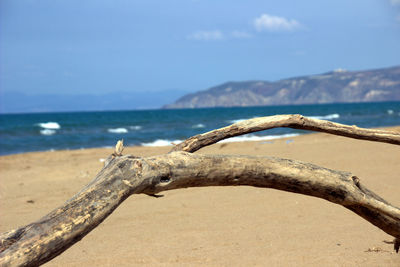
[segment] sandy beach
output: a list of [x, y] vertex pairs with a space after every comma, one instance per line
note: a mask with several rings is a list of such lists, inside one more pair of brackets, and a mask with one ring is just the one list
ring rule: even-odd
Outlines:
[[[383, 240], [393, 240], [390, 236], [347, 209], [321, 199], [269, 189], [246, 187], [210, 187], [185, 189], [163, 192], [164, 197], [155, 198], [144, 195], [134, 195], [129, 198], [98, 227], [76, 244], [44, 266], [267, 266], [400, 266], [400, 254], [395, 253], [391, 244], [385, 244]], [[33, 222], [63, 203], [90, 181], [102, 167], [102, 160], [112, 153], [112, 149], [87, 149], [81, 150], [28, 153], [0, 157], [0, 232], [6, 231]], [[298, 160], [337, 170], [349, 171], [358, 176], [363, 184], [396, 206], [400, 206], [400, 146], [363, 141], [317, 133], [282, 139], [267, 141], [214, 144], [195, 153], [217, 154], [267, 155]], [[157, 155], [168, 152], [171, 147], [127, 147], [123, 153], [139, 156]], [[400, 132], [400, 126], [389, 129]]]

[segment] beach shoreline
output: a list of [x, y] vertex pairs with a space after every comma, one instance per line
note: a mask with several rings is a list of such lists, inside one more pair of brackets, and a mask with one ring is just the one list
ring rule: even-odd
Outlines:
[[[342, 207], [320, 199], [276, 190], [244, 186], [240, 187], [215, 187], [174, 190], [163, 193], [164, 197], [156, 199], [143, 195], [136, 195], [129, 198], [107, 219], [79, 242], [58, 257], [45, 265], [50, 266], [104, 266], [161, 265], [165, 266], [190, 265], [224, 266], [233, 265], [265, 265], [358, 266], [396, 266], [400, 265], [400, 255], [393, 252], [392, 246], [381, 241], [392, 239], [389, 235]], [[0, 230], [2, 232], [33, 222], [63, 203], [95, 177], [102, 167], [102, 160], [113, 152], [113, 148], [96, 148], [90, 149], [37, 152], [0, 156], [0, 205], [1, 209]], [[202, 149], [196, 153], [221, 154], [265, 155], [293, 159], [312, 163], [332, 169], [353, 172], [369, 188], [394, 205], [400, 207], [400, 181], [399, 146], [358, 140], [320, 133], [314, 133], [273, 140], [248, 142], [220, 143]], [[126, 147], [124, 153], [142, 157], [167, 153], [172, 147], [142, 147]], [[386, 129], [400, 132], [400, 125]]]

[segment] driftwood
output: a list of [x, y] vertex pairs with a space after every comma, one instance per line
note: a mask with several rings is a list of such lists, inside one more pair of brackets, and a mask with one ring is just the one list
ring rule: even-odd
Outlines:
[[400, 145], [400, 134], [387, 131], [360, 128], [356, 126], [350, 126], [322, 120], [308, 118], [301, 115], [274, 115], [276, 116], [263, 117], [246, 120], [233, 124], [229, 126], [194, 136], [175, 146], [171, 151], [179, 151], [194, 152], [205, 146], [213, 144], [221, 140], [232, 137], [254, 132], [280, 127], [284, 127], [322, 132], [358, 139], [382, 142]]
[[328, 169], [311, 164], [291, 160], [267, 157], [216, 155], [203, 155], [189, 153], [226, 138], [252, 132], [278, 127], [287, 127], [325, 132], [355, 138], [395, 144], [400, 145], [400, 133], [386, 131], [363, 129], [321, 120], [306, 118], [300, 115], [280, 115], [247, 120], [230, 126], [192, 137], [174, 147], [170, 153], [158, 156], [139, 158], [127, 155], [122, 157], [123, 143], [118, 141], [116, 150], [109, 158], [105, 166], [92, 181], [68, 201], [39, 220], [27, 225], [0, 235], [0, 266], [34, 266], [45, 263], [58, 255], [80, 240], [106, 218], [130, 195], [143, 193], [154, 196], [163, 191], [182, 188], [206, 186], [232, 186], [245, 185], [277, 189], [321, 198], [340, 205], [352, 211], [393, 237], [394, 248], [398, 252], [400, 244], [400, 209], [392, 205], [362, 185], [359, 178], [350, 173]]

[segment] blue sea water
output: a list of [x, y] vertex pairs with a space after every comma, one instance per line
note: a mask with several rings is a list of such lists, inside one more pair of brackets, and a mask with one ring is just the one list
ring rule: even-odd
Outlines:
[[[217, 108], [165, 110], [120, 111], [104, 112], [75, 112], [53, 113], [11, 114], [0, 114], [0, 155], [4, 155], [24, 152], [87, 148], [96, 147], [113, 147], [118, 139], [124, 139], [125, 145], [142, 145], [147, 146], [166, 145], [172, 142], [177, 143], [191, 136], [229, 125], [237, 121], [256, 117], [280, 114], [298, 114], [366, 128], [400, 125], [400, 102], [340, 104], [284, 106], [252, 107]], [[253, 140], [270, 139], [307, 133], [306, 131], [282, 128], [259, 132], [237, 138], [235, 140]]]

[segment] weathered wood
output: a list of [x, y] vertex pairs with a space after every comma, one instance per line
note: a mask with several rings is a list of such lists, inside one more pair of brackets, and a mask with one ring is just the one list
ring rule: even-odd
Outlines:
[[203, 147], [216, 143], [221, 140], [249, 133], [256, 132], [279, 127], [284, 127], [322, 132], [358, 139], [388, 143], [400, 145], [400, 133], [373, 129], [366, 129], [355, 126], [350, 126], [323, 120], [308, 118], [298, 114], [293, 115], [278, 115], [251, 119], [232, 124], [232, 125], [194, 136], [175, 146], [171, 151], [179, 151], [194, 152]]
[[[398, 252], [400, 241], [400, 209], [390, 204], [363, 186], [358, 178], [351, 173], [332, 170], [306, 163], [290, 160], [268, 157], [216, 155], [200, 155], [179, 151], [164, 155], [141, 158], [126, 156], [115, 153], [109, 158], [109, 162], [91, 182], [62, 206], [35, 222], [0, 235], [0, 266], [34, 266], [47, 262], [67, 249], [86, 235], [106, 218], [130, 195], [143, 193], [153, 195], [163, 191], [189, 187], [212, 186], [236, 186], [245, 185], [277, 189], [322, 198], [351, 210], [395, 238], [394, 247]], [[362, 128], [361, 133], [357, 133], [352, 136], [374, 136], [374, 141], [393, 139], [393, 144], [397, 142], [398, 134], [380, 131], [374, 133]], [[177, 146], [174, 150], [192, 150], [207, 145], [206, 139], [192, 138], [182, 146]], [[225, 139], [238, 131], [243, 133], [243, 128], [237, 126], [222, 131]], [[248, 130], [260, 127], [258, 121], [254, 119], [239, 125], [246, 126]], [[216, 132], [205, 133], [218, 136], [214, 141], [222, 136]], [[117, 152], [123, 149], [121, 142]]]

